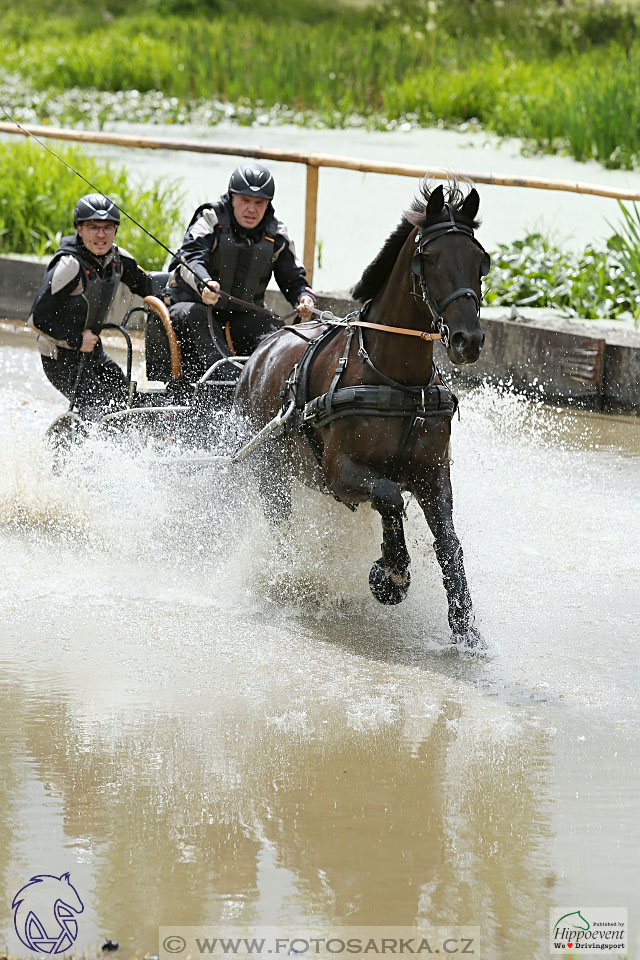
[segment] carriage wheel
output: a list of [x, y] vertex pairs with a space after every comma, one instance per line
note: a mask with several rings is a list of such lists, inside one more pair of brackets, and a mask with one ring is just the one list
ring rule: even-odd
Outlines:
[[67, 459], [74, 445], [88, 436], [87, 426], [80, 416], [73, 412], [67, 412], [57, 417], [47, 430], [45, 436], [52, 450], [53, 456], [53, 471], [57, 476], [62, 472]]

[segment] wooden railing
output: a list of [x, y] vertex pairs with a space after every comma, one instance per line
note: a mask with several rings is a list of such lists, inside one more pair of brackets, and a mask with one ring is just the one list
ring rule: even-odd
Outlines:
[[304, 164], [307, 168], [306, 183], [304, 257], [308, 278], [312, 282], [315, 257], [319, 167], [331, 167], [370, 173], [377, 173], [413, 177], [428, 177], [437, 180], [447, 180], [452, 174], [483, 184], [561, 191], [640, 202], [640, 192], [607, 187], [587, 182], [530, 177], [519, 177], [392, 163], [323, 154], [271, 149], [264, 149], [247, 146], [205, 143], [196, 141], [55, 128], [48, 126], [18, 126], [12, 123], [0, 122], [0, 133], [5, 133], [73, 141], [150, 149], [226, 155]]

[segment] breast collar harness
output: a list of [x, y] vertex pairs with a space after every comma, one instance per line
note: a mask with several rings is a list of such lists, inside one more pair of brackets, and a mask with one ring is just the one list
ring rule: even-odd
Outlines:
[[[445, 204], [449, 217], [449, 221], [441, 221], [423, 230], [418, 230], [415, 237], [416, 249], [411, 259], [411, 269], [413, 285], [412, 296], [423, 301], [427, 306], [432, 316], [432, 327], [440, 334], [443, 345], [448, 348], [450, 333], [444, 318], [444, 312], [451, 303], [462, 297], [469, 297], [475, 301], [477, 315], [480, 310], [480, 299], [473, 288], [458, 288], [439, 303], [430, 293], [424, 271], [423, 256], [427, 245], [440, 237], [453, 233], [461, 233], [467, 235], [482, 251], [484, 255], [481, 264], [481, 276], [487, 275], [490, 267], [490, 256], [475, 238], [473, 229], [455, 220], [450, 204]], [[416, 277], [419, 281], [421, 293], [417, 292], [415, 288]]]

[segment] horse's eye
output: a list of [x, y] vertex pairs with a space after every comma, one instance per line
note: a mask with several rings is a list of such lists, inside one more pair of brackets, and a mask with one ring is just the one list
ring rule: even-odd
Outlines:
[[427, 253], [423, 253], [423, 261], [425, 265], [429, 266], [433, 266], [434, 264], [434, 260], [431, 254]]

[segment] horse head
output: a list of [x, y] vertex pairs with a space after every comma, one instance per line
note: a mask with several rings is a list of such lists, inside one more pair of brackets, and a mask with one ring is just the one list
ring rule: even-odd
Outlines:
[[354, 299], [372, 302], [372, 313], [385, 324], [392, 315], [396, 324], [439, 334], [452, 362], [458, 364], [474, 363], [478, 358], [485, 338], [479, 323], [479, 307], [481, 299], [481, 280], [490, 268], [490, 256], [473, 236], [478, 224], [479, 195], [473, 187], [465, 197], [457, 181], [452, 177], [445, 191], [442, 185], [431, 191], [426, 180], [422, 182], [420, 193], [353, 289]]
[[571, 913], [563, 915], [553, 926], [557, 929], [561, 923], [566, 921], [568, 923], [577, 930], [581, 930], [586, 931], [590, 930], [590, 923], [582, 915], [580, 909]]
[[479, 207], [479, 195], [474, 187], [464, 199], [455, 181], [450, 187], [446, 199], [442, 184], [430, 193], [423, 183], [422, 191], [426, 204], [416, 202], [407, 218], [417, 227], [413, 236], [414, 250], [411, 256], [411, 271], [414, 287], [414, 296], [424, 302], [431, 316], [432, 328], [440, 334], [450, 360], [456, 364], [468, 364], [477, 361], [485, 338], [479, 322], [482, 277], [488, 273], [490, 266], [490, 256], [474, 237], [474, 229], [478, 224], [476, 218]]

